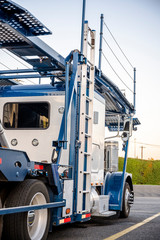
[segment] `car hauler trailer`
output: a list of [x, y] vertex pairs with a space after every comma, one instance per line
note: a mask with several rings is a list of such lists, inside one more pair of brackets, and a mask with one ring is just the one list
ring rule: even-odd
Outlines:
[[[0, 47], [9, 51], [30, 64], [33, 68], [0, 71], [0, 117], [1, 121], [0, 128], [0, 201], [1, 207], [0, 211], [1, 231], [3, 226], [3, 239], [31, 239], [38, 240], [47, 238], [48, 231], [52, 229], [53, 224], [57, 226], [62, 224], [90, 220], [91, 216], [110, 216], [120, 212], [121, 216], [128, 217], [133, 198], [133, 188], [131, 175], [126, 172], [127, 156], [129, 139], [135, 127], [139, 123], [138, 119], [133, 119], [135, 109], [127, 100], [115, 84], [105, 76], [101, 70], [94, 66], [95, 50], [95, 32], [89, 28], [88, 24], [83, 17], [81, 51], [74, 50], [65, 59], [36, 36], [50, 34], [49, 30], [27, 10], [9, 0], [0, 0]], [[123, 172], [117, 172], [118, 154], [117, 143], [109, 141], [105, 142], [105, 126], [111, 131], [122, 131], [121, 136], [125, 153]], [[51, 84], [45, 85], [21, 85], [13, 80], [25, 78], [51, 78]], [[90, 58], [86, 55], [90, 47]]]

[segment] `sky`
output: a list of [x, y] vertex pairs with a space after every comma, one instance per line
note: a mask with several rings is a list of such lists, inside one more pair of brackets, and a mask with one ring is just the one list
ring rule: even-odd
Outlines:
[[[88, 20], [90, 28], [96, 30], [96, 65], [98, 66], [99, 32], [100, 30], [100, 14], [104, 13], [104, 20], [127, 57], [134, 67], [136, 67], [136, 117], [138, 117], [141, 123], [136, 132], [134, 132], [130, 142], [129, 156], [141, 158], [141, 146], [144, 146], [143, 158], [147, 159], [151, 158], [156, 159], [160, 159], [160, 111], [159, 107], [160, 103], [160, 29], [160, 0], [86, 0], [86, 20]], [[41, 38], [61, 55], [65, 57], [74, 49], [80, 49], [81, 29], [82, 0], [47, 0], [43, 1], [35, 0], [15, 0], [15, 2], [26, 8], [52, 31], [53, 35]], [[133, 82], [124, 71], [119, 64], [105, 43], [103, 41], [103, 51], [105, 55], [118, 74], [125, 82], [129, 88], [133, 89]], [[125, 93], [130, 102], [133, 102], [133, 95], [122, 83], [112, 70], [103, 57], [102, 60], [102, 71], [123, 91], [125, 88]], [[104, 37], [131, 76], [133, 76], [133, 70], [121, 53], [104, 25]], [[9, 65], [8, 58], [1, 53], [1, 62], [5, 63], [6, 58]], [[13, 64], [15, 68], [19, 67], [15, 61]]]

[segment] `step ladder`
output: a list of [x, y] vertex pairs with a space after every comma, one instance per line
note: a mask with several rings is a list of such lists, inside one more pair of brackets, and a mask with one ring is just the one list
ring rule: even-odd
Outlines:
[[[80, 107], [79, 111], [80, 115], [79, 120], [80, 121], [79, 128], [79, 138], [80, 146], [79, 150], [78, 173], [77, 196], [77, 213], [82, 214], [90, 211], [90, 202], [91, 180], [91, 172], [92, 138], [93, 111], [94, 86], [94, 77], [95, 45], [95, 31], [92, 31], [88, 26], [88, 22], [85, 22], [84, 29], [83, 55], [87, 59], [87, 63], [84, 63], [79, 66], [81, 71], [80, 80]], [[88, 40], [90, 37], [90, 41]]]

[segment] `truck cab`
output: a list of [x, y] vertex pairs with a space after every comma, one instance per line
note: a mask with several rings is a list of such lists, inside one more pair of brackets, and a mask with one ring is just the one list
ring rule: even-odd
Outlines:
[[[11, 149], [25, 151], [31, 161], [34, 161], [44, 163], [52, 163], [53, 159], [52, 158], [53, 148], [52, 144], [53, 140], [57, 140], [64, 111], [65, 91], [64, 85], [60, 84], [61, 86], [48, 84], [48, 85], [36, 85], [11, 86], [3, 87], [0, 93], [0, 117], [7, 141]], [[93, 186], [99, 186], [103, 183], [104, 173], [104, 149], [105, 127], [105, 99], [99, 94], [95, 92], [94, 97], [93, 109], [94, 113], [93, 120], [93, 131], [92, 133], [93, 137], [92, 150], [91, 173], [92, 171], [91, 180]], [[68, 148], [62, 151], [60, 162], [60, 165], [69, 165], [70, 127], [71, 112], [69, 112], [67, 129], [68, 133]]]

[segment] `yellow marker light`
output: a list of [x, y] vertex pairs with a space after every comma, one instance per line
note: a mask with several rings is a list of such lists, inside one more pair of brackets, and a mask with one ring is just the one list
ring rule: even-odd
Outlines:
[[70, 212], [70, 208], [67, 208], [66, 210], [66, 214], [69, 214]]

